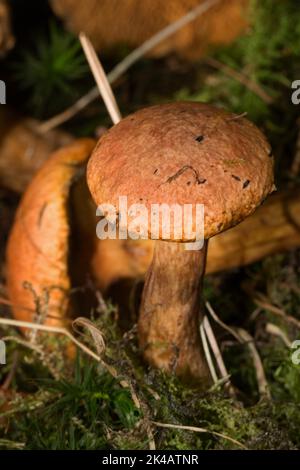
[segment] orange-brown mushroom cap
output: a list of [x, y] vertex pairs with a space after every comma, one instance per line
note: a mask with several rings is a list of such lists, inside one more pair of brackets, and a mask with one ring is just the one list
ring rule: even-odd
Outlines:
[[[93, 139], [82, 138], [55, 152], [37, 173], [25, 193], [18, 208], [7, 246], [7, 289], [9, 297], [13, 304], [13, 313], [15, 318], [19, 320], [32, 321], [37, 313], [41, 314], [37, 307], [33, 293], [45, 304], [41, 309], [46, 315], [45, 324], [60, 325], [65, 322], [70, 302], [71, 281], [68, 268], [71, 228], [69, 217], [70, 206], [69, 202], [71, 189], [74, 183], [83, 172], [88, 158], [95, 144]], [[32, 288], [25, 289], [24, 283]]]
[[[273, 161], [270, 146], [262, 132], [253, 124], [244, 118], [207, 104], [187, 102], [158, 105], [143, 109], [127, 117], [108, 131], [99, 141], [89, 161], [88, 168], [88, 184], [92, 195], [97, 205], [105, 203], [111, 204], [118, 208], [118, 196], [127, 196], [128, 207], [132, 204], [144, 204], [150, 214], [151, 204], [177, 204], [182, 207], [186, 204], [204, 204], [204, 238], [208, 239], [218, 233], [235, 225], [251, 214], [274, 189], [273, 172]], [[183, 238], [179, 241], [191, 241]], [[148, 229], [149, 239], [151, 235]]]

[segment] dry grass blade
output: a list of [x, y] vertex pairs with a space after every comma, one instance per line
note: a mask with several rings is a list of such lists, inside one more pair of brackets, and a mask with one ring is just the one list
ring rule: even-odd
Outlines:
[[[204, 329], [208, 339], [209, 343], [214, 354], [215, 358], [217, 364], [221, 375], [223, 379], [229, 375], [224, 362], [213, 331], [210, 324], [208, 319], [207, 316], [204, 316], [203, 323]], [[235, 393], [233, 388], [230, 382], [230, 380], [228, 380], [225, 386], [228, 390], [229, 394], [233, 397], [235, 397]]]
[[260, 395], [269, 399], [271, 398], [269, 389], [261, 359], [255, 346], [254, 340], [250, 334], [245, 330], [241, 328], [231, 328], [229, 327], [219, 319], [217, 315], [214, 311], [209, 302], [206, 302], [206, 306], [210, 314], [215, 321], [221, 326], [235, 337], [239, 342], [244, 344], [246, 343], [252, 356], [256, 372], [257, 381]]
[[209, 302], [205, 302], [207, 303], [205, 304], [207, 309], [214, 321], [227, 331], [233, 336], [241, 343], [242, 343], [241, 339], [235, 330], [227, 325], [219, 318]]
[[236, 328], [240, 336], [244, 341], [247, 345], [252, 356], [254, 365], [255, 367], [258, 386], [259, 392], [261, 397], [266, 398], [269, 400], [271, 399], [269, 388], [266, 378], [264, 370], [263, 365], [258, 352], [254, 343], [253, 337], [245, 330], [241, 328]]
[[148, 436], [149, 442], [149, 449], [152, 450], [156, 450], [156, 446], [152, 430], [150, 424], [150, 422], [147, 426], [147, 430], [146, 431]]
[[209, 393], [213, 393], [215, 391], [220, 387], [221, 387], [226, 384], [229, 380], [231, 376], [229, 375], [227, 376], [219, 379], [218, 382], [217, 382], [210, 387], [208, 391]]
[[0, 438], [0, 448], [2, 447], [6, 448], [10, 450], [22, 450], [25, 446], [27, 444], [20, 442], [15, 442], [5, 439]]
[[[117, 65], [107, 76], [109, 83], [113, 83], [135, 63], [151, 50], [163, 41], [174, 34], [190, 22], [202, 15], [222, 0], [207, 0], [193, 9], [185, 15], [171, 24], [161, 30], [146, 41], [140, 46], [134, 50]], [[43, 133], [47, 132], [62, 124], [73, 117], [97, 98], [99, 94], [97, 87], [95, 87], [82, 97], [73, 105], [61, 113], [46, 121], [39, 126], [39, 131]]]
[[206, 359], [210, 372], [211, 376], [213, 380], [214, 384], [218, 383], [218, 378], [213, 362], [210, 352], [206, 336], [205, 330], [203, 324], [201, 324], [200, 327], [200, 334], [203, 348]]
[[92, 72], [104, 102], [114, 124], [118, 123], [121, 119], [121, 114], [104, 70], [98, 57], [93, 46], [90, 41], [84, 33], [80, 33], [79, 38], [83, 49]]
[[205, 428], [199, 427], [180, 425], [171, 424], [158, 422], [153, 421], [153, 424], [157, 426], [157, 427], [173, 429], [179, 429], [184, 430], [201, 433], [208, 433], [227, 440], [233, 443], [241, 448], [248, 451], [247, 447], [238, 441], [232, 438], [231, 437], [218, 432], [209, 430]]
[[280, 328], [276, 325], [268, 322], [265, 328], [266, 332], [272, 335], [279, 337], [283, 342], [289, 349], [291, 348], [292, 344], [286, 333]]
[[77, 326], [82, 327], [88, 330], [94, 342], [98, 355], [100, 356], [104, 353], [105, 349], [105, 342], [103, 336], [103, 335], [99, 329], [92, 322], [86, 318], [82, 317], [79, 317], [73, 321], [72, 325], [74, 330], [79, 334], [83, 336], [87, 336], [85, 334], [80, 331], [76, 328]]

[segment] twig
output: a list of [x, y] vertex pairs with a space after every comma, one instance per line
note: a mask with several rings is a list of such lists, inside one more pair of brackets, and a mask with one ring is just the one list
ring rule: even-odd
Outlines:
[[241, 328], [236, 328], [240, 336], [246, 343], [252, 356], [254, 365], [255, 367], [258, 386], [259, 392], [261, 396], [271, 400], [271, 397], [263, 366], [261, 359], [254, 343], [254, 340], [250, 334], [245, 330]]
[[79, 36], [80, 41], [88, 62], [91, 69], [99, 90], [107, 109], [114, 124], [118, 123], [121, 119], [121, 114], [104, 70], [92, 44], [85, 34], [82, 31]]
[[257, 379], [259, 391], [261, 396], [265, 396], [269, 399], [271, 398], [267, 381], [265, 375], [263, 366], [259, 355], [254, 343], [254, 340], [250, 334], [245, 330], [241, 328], [231, 328], [221, 321], [216, 314], [212, 308], [209, 302], [206, 302], [206, 306], [213, 319], [234, 336], [239, 342], [247, 345], [252, 356], [256, 372]]
[[[213, 331], [206, 315], [205, 314], [203, 321], [203, 326], [212, 350], [213, 352], [222, 378], [228, 377], [228, 375], [229, 375], [224, 362], [219, 348]], [[234, 398], [235, 398], [235, 393], [233, 388], [230, 382], [230, 380], [228, 380], [225, 386], [228, 390], [229, 394]]]
[[233, 336], [241, 343], [243, 342], [240, 337], [235, 330], [227, 325], [219, 318], [209, 302], [206, 302], [205, 304], [207, 309], [211, 316], [214, 320], [217, 323], [221, 326]]
[[[135, 63], [146, 54], [164, 40], [171, 36], [189, 23], [205, 13], [222, 0], [208, 0], [200, 5], [198, 5], [184, 16], [164, 28], [147, 40], [140, 46], [134, 50], [119, 63], [113, 69], [108, 75], [107, 78], [109, 83], [113, 83]], [[58, 126], [75, 116], [79, 112], [85, 108], [99, 96], [99, 92], [96, 86], [70, 107], [61, 113], [44, 122], [38, 128], [38, 132], [45, 133]]]
[[291, 342], [288, 337], [287, 334], [283, 331], [276, 325], [272, 323], [267, 323], [266, 327], [265, 328], [268, 333], [273, 335], [279, 337], [288, 348], [291, 348], [292, 343]]
[[242, 84], [251, 91], [261, 98], [264, 102], [268, 104], [272, 104], [274, 100], [271, 96], [266, 93], [261, 86], [253, 81], [243, 73], [236, 70], [214, 58], [208, 57], [203, 60], [208, 64], [221, 71], [226, 75], [234, 79]]
[[206, 334], [204, 328], [203, 323], [201, 323], [200, 328], [200, 334], [202, 342], [203, 349], [210, 372], [211, 376], [213, 380], [214, 384], [218, 383], [218, 378], [212, 359], [207, 341]]
[[158, 422], [153, 421], [152, 423], [158, 427], [164, 428], [175, 429], [179, 429], [184, 430], [201, 433], [206, 433], [214, 435], [230, 441], [236, 445], [244, 449], [245, 450], [249, 450], [243, 444], [236, 440], [232, 438], [231, 437], [218, 432], [206, 429], [206, 428], [190, 426], [180, 425], [171, 424]]

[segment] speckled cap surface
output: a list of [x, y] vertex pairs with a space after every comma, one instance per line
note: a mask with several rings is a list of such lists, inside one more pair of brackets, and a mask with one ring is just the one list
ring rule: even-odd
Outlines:
[[[92, 195], [97, 205], [105, 203], [111, 204], [118, 208], [119, 196], [127, 196], [129, 204], [143, 204], [150, 211], [152, 204], [166, 204], [170, 205], [204, 204], [204, 237], [207, 239], [237, 224], [253, 212], [274, 189], [273, 174], [273, 159], [270, 146], [262, 132], [253, 124], [242, 116], [238, 116], [207, 104], [187, 102], [178, 102], [145, 108], [127, 117], [104, 134], [99, 141], [89, 161], [88, 168], [88, 184]], [[194, 241], [183, 237], [180, 241]]]

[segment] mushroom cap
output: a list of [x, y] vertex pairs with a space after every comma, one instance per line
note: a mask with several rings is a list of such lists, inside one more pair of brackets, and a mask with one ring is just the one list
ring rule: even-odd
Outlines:
[[[42, 309], [47, 305], [47, 313], [44, 323], [60, 326], [64, 324], [70, 307], [70, 298], [71, 280], [69, 268], [71, 229], [70, 218], [74, 211], [71, 201], [71, 194], [76, 184], [84, 174], [86, 162], [95, 144], [93, 139], [78, 139], [71, 144], [57, 151], [47, 160], [34, 177], [24, 194], [17, 211], [14, 223], [8, 240], [6, 256], [7, 266], [6, 276], [8, 296], [13, 303], [13, 315], [17, 320], [33, 321], [37, 308], [33, 292], [40, 298]], [[80, 258], [76, 256], [76, 263], [81, 267]], [[86, 224], [88, 209], [84, 214]], [[25, 288], [25, 281], [31, 289]], [[49, 294], [49, 298], [44, 294], [47, 290]], [[85, 245], [81, 251], [85, 253]]]
[[[273, 172], [273, 160], [270, 145], [260, 130], [245, 118], [206, 104], [187, 102], [177, 102], [149, 107], [130, 115], [114, 126], [101, 137], [88, 163], [88, 186], [97, 205], [109, 203], [119, 210], [119, 196], [127, 196], [128, 209], [132, 204], [144, 204], [150, 214], [152, 204], [180, 205], [182, 209], [186, 204], [193, 204], [192, 230], [197, 231], [195, 216], [195, 204], [204, 204], [204, 238], [207, 239], [237, 224], [253, 212], [274, 189]], [[171, 235], [166, 237], [160, 225], [158, 239], [181, 241], [193, 241], [196, 237], [175, 236], [175, 218], [171, 218]], [[119, 227], [127, 229], [137, 214], [125, 220], [119, 219]], [[147, 222], [141, 230], [151, 238], [151, 227]]]

